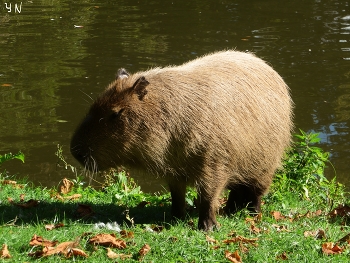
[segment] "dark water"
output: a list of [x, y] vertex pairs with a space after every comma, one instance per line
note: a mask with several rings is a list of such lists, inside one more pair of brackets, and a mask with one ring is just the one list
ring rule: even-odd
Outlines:
[[[17, 173], [22, 177], [27, 177], [36, 184], [55, 186], [64, 176], [73, 177], [72, 173], [56, 166], [57, 158], [55, 154], [57, 143], [61, 145], [69, 163], [77, 165], [69, 153], [69, 141], [75, 128], [85, 113], [93, 98], [113, 79], [118, 68], [124, 67], [131, 72], [148, 69], [153, 66], [165, 66], [171, 64], [179, 64], [209, 52], [225, 49], [249, 50], [265, 59], [281, 74], [290, 87], [295, 105], [295, 126], [306, 131], [315, 131], [321, 134], [323, 149], [331, 152], [331, 159], [337, 170], [338, 180], [350, 185], [348, 169], [350, 165], [349, 147], [350, 91], [350, 1], [295, 0], [291, 1], [270, 0], [260, 1], [215, 1], [201, 0], [147, 1], [125, 0], [100, 2], [87, 0], [83, 1], [0, 1], [0, 153], [23, 151], [26, 156], [25, 165], [15, 160], [2, 165], [1, 170], [6, 169], [12, 174]], [[158, 189], [157, 182], [142, 178], [136, 178], [147, 189]], [[330, 177], [335, 174], [329, 171]]]

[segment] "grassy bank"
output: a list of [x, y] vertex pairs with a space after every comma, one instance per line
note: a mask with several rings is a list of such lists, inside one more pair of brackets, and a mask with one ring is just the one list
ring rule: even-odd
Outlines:
[[[301, 133], [297, 138], [297, 142], [290, 151], [284, 162], [284, 168], [277, 173], [270, 191], [263, 199], [262, 214], [252, 215], [244, 210], [232, 216], [218, 214], [218, 221], [221, 226], [219, 230], [207, 233], [196, 230], [198, 216], [195, 204], [196, 193], [190, 189], [187, 194], [188, 218], [184, 221], [171, 222], [170, 211], [171, 198], [169, 194], [146, 194], [123, 173], [114, 172], [106, 176], [106, 183], [102, 190], [97, 190], [81, 185], [81, 177], [64, 180], [58, 189], [49, 189], [36, 187], [27, 182], [18, 182], [2, 173], [0, 180], [0, 243], [3, 262], [137, 262], [273, 262], [279, 261], [300, 262], [348, 262], [350, 258], [350, 229], [347, 224], [350, 213], [350, 208], [345, 205], [348, 198], [343, 187], [334, 180], [329, 181], [324, 176], [323, 172], [329, 156], [318, 148], [312, 145], [318, 141], [317, 135]], [[220, 202], [225, 203], [225, 196]]]

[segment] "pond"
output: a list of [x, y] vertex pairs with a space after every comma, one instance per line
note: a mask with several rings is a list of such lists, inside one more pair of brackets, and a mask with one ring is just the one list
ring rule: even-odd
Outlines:
[[[101, 2], [88, 0], [82, 1], [33, 0], [29, 1], [1, 0], [0, 8], [0, 154], [21, 150], [26, 155], [26, 164], [21, 164], [16, 160], [3, 164], [1, 168], [26, 178], [38, 185], [55, 186], [64, 176], [73, 176], [70, 172], [56, 166], [58, 160], [55, 154], [58, 144], [63, 147], [63, 153], [71, 164], [79, 166], [69, 153], [69, 143], [74, 130], [85, 114], [91, 102], [114, 78], [118, 68], [125, 67], [130, 73], [156, 66], [177, 65], [207, 53], [225, 49], [233, 49], [253, 52], [264, 59], [278, 71], [290, 87], [295, 105], [295, 128], [320, 133], [321, 141], [320, 147], [331, 153], [331, 160], [336, 169], [338, 179], [345, 184], [350, 184], [348, 173], [350, 162], [349, 148], [350, 88], [350, 1], [297, 0], [293, 1], [268, 0], [262, 1], [195, 0], [151, 1], [126, 0]], [[158, 181], [150, 178], [135, 178], [147, 190], [152, 191], [160, 188]], [[328, 168], [327, 175], [332, 178], [335, 172]]]

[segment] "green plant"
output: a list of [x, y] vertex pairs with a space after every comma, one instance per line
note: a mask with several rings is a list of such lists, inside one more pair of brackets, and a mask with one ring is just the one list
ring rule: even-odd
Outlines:
[[59, 167], [61, 162], [62, 162], [64, 167], [66, 170], [70, 169], [75, 176], [75, 177], [76, 178], [71, 180], [77, 185], [81, 186], [85, 184], [85, 182], [83, 181], [85, 177], [84, 175], [79, 175], [78, 172], [77, 168], [72, 165], [68, 163], [63, 155], [63, 151], [61, 146], [58, 143], [57, 145], [57, 150], [55, 153], [55, 154], [58, 158], [57, 164]]
[[19, 159], [20, 160], [24, 163], [24, 158], [25, 158], [23, 153], [20, 151], [16, 154], [9, 153], [2, 155], [0, 155], [0, 165], [6, 161], [15, 159]]
[[344, 193], [344, 186], [334, 180], [328, 180], [325, 176], [324, 171], [327, 163], [333, 167], [329, 160], [329, 153], [314, 145], [320, 141], [319, 134], [317, 133], [307, 133], [301, 130], [300, 129], [300, 134], [293, 135], [296, 139], [291, 148], [287, 152], [286, 156], [283, 162], [282, 169], [278, 170], [275, 176], [270, 195], [279, 200], [285, 199], [285, 195], [297, 193], [306, 199], [313, 197], [320, 199], [325, 203], [330, 203], [334, 199], [340, 200], [345, 198], [343, 196], [339, 196], [339, 193]]

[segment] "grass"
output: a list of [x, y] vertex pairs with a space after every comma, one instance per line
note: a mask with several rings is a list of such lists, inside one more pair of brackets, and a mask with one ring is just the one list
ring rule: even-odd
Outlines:
[[[292, 148], [288, 153], [282, 169], [277, 172], [270, 192], [264, 197], [261, 215], [251, 215], [245, 209], [232, 216], [219, 214], [217, 219], [221, 226], [219, 230], [205, 233], [196, 229], [198, 218], [194, 200], [196, 193], [190, 188], [187, 195], [188, 217], [185, 221], [172, 221], [170, 215], [171, 198], [169, 194], [153, 194], [143, 193], [139, 187], [122, 172], [114, 172], [107, 176], [105, 187], [101, 190], [82, 186], [82, 177], [77, 177], [74, 168], [75, 178], [65, 182], [64, 187], [59, 189], [51, 189], [36, 187], [27, 182], [12, 181], [3, 174], [0, 178], [0, 246], [6, 244], [11, 257], [0, 259], [0, 262], [94, 262], [231, 262], [349, 262], [350, 244], [348, 220], [350, 208], [345, 205], [348, 197], [344, 186], [333, 180], [327, 180], [323, 174], [325, 166], [328, 162], [328, 154], [313, 145], [318, 141], [317, 135], [301, 132]], [[111, 259], [107, 255], [107, 248], [99, 244], [93, 244], [88, 241], [100, 233], [115, 234], [115, 239], [125, 243], [125, 249], [110, 248], [119, 255], [123, 254], [126, 258]], [[56, 240], [60, 243], [70, 241], [70, 245], [57, 254], [47, 256], [42, 252], [46, 246], [31, 246], [30, 242], [35, 235], [50, 241]], [[44, 229], [49, 225], [60, 226], [51, 230]], [[150, 251], [142, 249], [145, 244], [149, 245]], [[79, 249], [86, 253], [87, 257], [81, 256]], [[34, 253], [38, 257], [29, 256]], [[74, 186], [69, 184], [74, 181]]]

